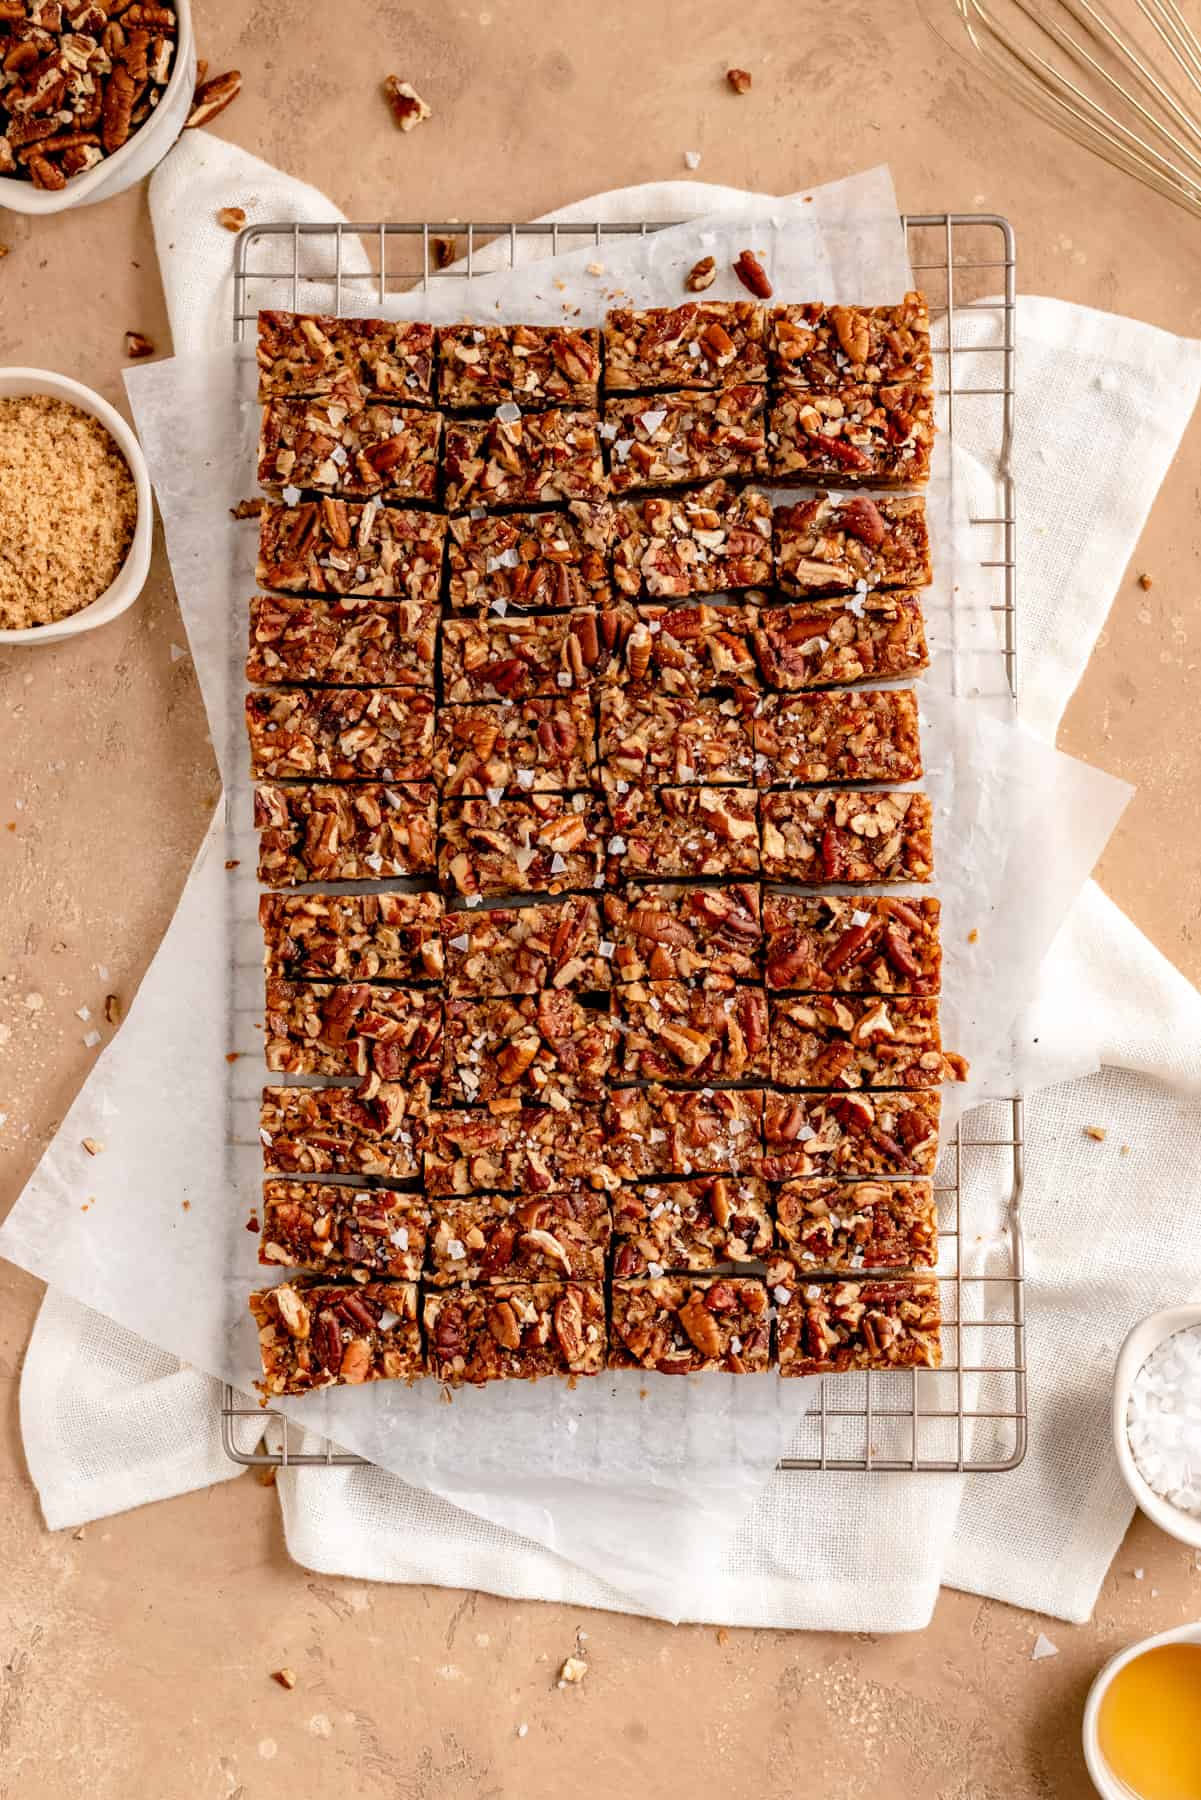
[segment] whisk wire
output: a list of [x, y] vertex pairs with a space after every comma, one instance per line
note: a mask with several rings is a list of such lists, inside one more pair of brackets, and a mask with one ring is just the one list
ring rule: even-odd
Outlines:
[[1099, 0], [1010, 0], [1004, 19], [983, 0], [955, 0], [969, 41], [989, 71], [1025, 104], [1077, 142], [1195, 214], [1201, 215], [1201, 122], [1185, 96], [1189, 89], [1201, 95], [1201, 42], [1176, 0], [1131, 0], [1153, 39], [1167, 53], [1163, 68]]

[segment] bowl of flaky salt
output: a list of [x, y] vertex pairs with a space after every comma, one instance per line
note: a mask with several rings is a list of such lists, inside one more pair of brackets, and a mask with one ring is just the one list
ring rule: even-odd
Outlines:
[[1138, 1507], [1157, 1525], [1182, 1542], [1201, 1549], [1201, 1303], [1166, 1309], [1151, 1315], [1130, 1332], [1119, 1354], [1114, 1374], [1113, 1433], [1119, 1466]]

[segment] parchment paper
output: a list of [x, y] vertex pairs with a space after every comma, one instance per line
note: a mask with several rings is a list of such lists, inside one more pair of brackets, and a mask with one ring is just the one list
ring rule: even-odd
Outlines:
[[[133, 370], [127, 382], [162, 513], [179, 598], [226, 788], [226, 816], [215, 819], [176, 915], [125, 1024], [101, 1059], [0, 1234], [1, 1253], [188, 1361], [247, 1390], [258, 1366], [245, 1295], [263, 1276], [245, 1222], [259, 1199], [262, 975], [242, 705], [248, 595], [252, 592], [256, 525], [232, 522], [228, 509], [252, 490], [257, 425], [252, 347]], [[630, 1378], [501, 1385], [444, 1400], [434, 1383], [341, 1390], [282, 1405], [308, 1427], [477, 1513], [547, 1545], [655, 1611], [699, 1540], [730, 1534], [753, 1503], [795, 1428], [808, 1386], [771, 1377]], [[974, 1060], [970, 1098], [1008, 1091], [1021, 1065], [1010, 1024], [1033, 989], [1038, 963], [1126, 801], [1125, 787], [1025, 735], [1002, 696], [995, 634], [959, 479], [943, 449], [929, 498], [938, 578], [927, 603], [935, 663], [921, 689], [927, 780], [936, 808], [937, 891], [945, 904], [944, 1040]], [[682, 270], [703, 253], [726, 265], [748, 241], [761, 253], [778, 297], [898, 300], [911, 281], [887, 172], [875, 171], [800, 200], [717, 216], [603, 250], [604, 276], [587, 273], [595, 247], [508, 273], [474, 275], [446, 294], [410, 295], [383, 309], [396, 315], [509, 319], [598, 321], [617, 289], [646, 305], [676, 299]], [[253, 306], [288, 305], [291, 284], [249, 297]], [[365, 285], [362, 303], [345, 294], [346, 311], [380, 311]], [[317, 261], [305, 303], [322, 302]], [[94, 1159], [80, 1147], [86, 1135], [106, 1146]], [[948, 1129], [965, 1097], [948, 1096]], [[741, 292], [730, 275], [711, 294]]]

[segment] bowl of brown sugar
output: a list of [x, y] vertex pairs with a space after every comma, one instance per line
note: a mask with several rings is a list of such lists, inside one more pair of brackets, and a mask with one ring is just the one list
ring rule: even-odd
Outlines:
[[145, 585], [150, 563], [152, 507], [148, 470], [132, 429], [96, 392], [50, 371], [16, 368], [0, 370], [0, 646], [53, 642], [109, 622], [132, 604]]

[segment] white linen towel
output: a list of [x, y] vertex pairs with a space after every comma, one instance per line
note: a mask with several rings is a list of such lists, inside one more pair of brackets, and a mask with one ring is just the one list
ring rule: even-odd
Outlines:
[[[1108, 1448], [1107, 1407], [1113, 1354], [1125, 1331], [1145, 1310], [1201, 1292], [1201, 1256], [1188, 1223], [1201, 1145], [1201, 997], [1091, 883], [1056, 945], [1030, 1026], [1052, 1072], [1106, 1065], [1086, 1078], [1039, 1091], [1027, 1105], [1028, 1179], [1024, 1205], [1030, 1285], [1031, 1450], [1019, 1472], [988, 1478], [777, 1475], [732, 1544], [698, 1552], [681, 1583], [678, 1616], [730, 1623], [880, 1631], [914, 1629], [927, 1622], [941, 1581], [1073, 1619], [1085, 1619], [1132, 1510]], [[1016, 452], [1023, 640], [1023, 719], [1051, 737], [1089, 653], [1201, 387], [1201, 345], [1054, 300], [1019, 302], [1019, 414]], [[215, 1386], [76, 1302], [49, 1294], [35, 1329], [22, 1380], [22, 1423], [30, 1467], [50, 1525], [68, 1525], [236, 1474], [219, 1454]], [[289, 1551], [307, 1567], [367, 1579], [421, 1581], [626, 1610], [624, 1597], [556, 1556], [376, 1469], [282, 1473], [278, 1485]], [[215, 347], [228, 339], [230, 241], [212, 219], [219, 205], [242, 204], [249, 220], [337, 218], [322, 195], [200, 131], [186, 136], [153, 178], [151, 204], [177, 352]], [[677, 181], [592, 197], [555, 215], [562, 219], [674, 217], [739, 203], [738, 191]], [[1104, 1144], [1083, 1133], [1090, 1122], [1108, 1127]], [[1105, 492], [1096, 475], [1120, 470]]]

